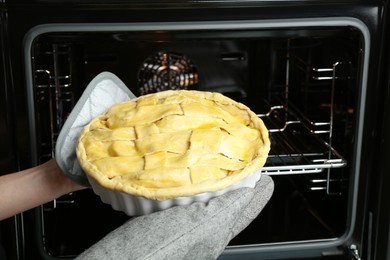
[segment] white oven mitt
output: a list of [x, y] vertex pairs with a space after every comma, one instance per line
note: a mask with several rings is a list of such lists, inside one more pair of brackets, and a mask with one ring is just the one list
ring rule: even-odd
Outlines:
[[64, 174], [77, 183], [84, 186], [90, 186], [86, 176], [79, 165], [76, 154], [76, 144], [79, 136], [84, 126], [88, 124], [95, 117], [103, 113], [114, 104], [135, 98], [135, 96], [117, 76], [109, 72], [102, 72], [93, 79], [86, 88], [79, 100], [68, 117], [61, 130], [56, 143], [55, 158], [58, 165]]
[[178, 206], [162, 211], [131, 219], [99, 241], [80, 255], [76, 260], [110, 260], [151, 259], [155, 260], [188, 259], [194, 260], [217, 259], [224, 250], [230, 240], [238, 234], [257, 217], [269, 200], [273, 192], [274, 186], [272, 178], [264, 174], [254, 188], [241, 188], [212, 199], [208, 203], [198, 202], [188, 206]]

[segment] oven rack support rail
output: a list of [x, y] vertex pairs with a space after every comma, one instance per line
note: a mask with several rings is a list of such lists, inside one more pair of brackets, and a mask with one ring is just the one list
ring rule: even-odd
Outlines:
[[[332, 139], [333, 139], [334, 109], [334, 97], [336, 89], [336, 85], [351, 80], [352, 62], [335, 62], [329, 66], [323, 67], [318, 67], [299, 54], [290, 50], [290, 40], [287, 44], [286, 65], [286, 73], [285, 84], [282, 84], [282, 93], [278, 87], [275, 93], [276, 99], [271, 103], [265, 102], [270, 108], [268, 113], [258, 115], [264, 122], [268, 128], [271, 141], [271, 150], [269, 156], [263, 169], [263, 174], [274, 175], [297, 175], [301, 174], [306, 181], [305, 182], [309, 190], [324, 190], [329, 195], [341, 194], [345, 180], [343, 167], [347, 166], [347, 161], [333, 148]], [[307, 87], [316, 86], [319, 81], [321, 86], [325, 83], [329, 88], [329, 116], [320, 120], [312, 121], [291, 102], [288, 95], [290, 86], [294, 85], [290, 76], [290, 68], [296, 68], [307, 76], [307, 81], [300, 83]], [[276, 104], [284, 104], [279, 106], [271, 106]]]

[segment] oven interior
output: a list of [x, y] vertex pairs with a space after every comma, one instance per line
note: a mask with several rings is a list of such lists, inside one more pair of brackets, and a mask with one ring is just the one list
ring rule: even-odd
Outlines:
[[[340, 238], [347, 230], [350, 216], [348, 210], [353, 189], [354, 139], [359, 111], [359, 93], [361, 86], [364, 40], [360, 30], [350, 26], [317, 27], [309, 26], [300, 28], [176, 30], [66, 31], [56, 31], [40, 34], [33, 41], [31, 47], [31, 64], [35, 111], [31, 116], [36, 124], [36, 161], [40, 163], [52, 158], [57, 136], [65, 120], [90, 80], [103, 71], [109, 71], [117, 75], [131, 90], [136, 96], [165, 89], [194, 89], [220, 92], [247, 105], [262, 118], [269, 130], [272, 145], [270, 154], [262, 173], [272, 175], [275, 183], [275, 190], [272, 198], [258, 218], [231, 242], [230, 246], [254, 245]], [[67, 195], [41, 207], [37, 233], [47, 253], [56, 257], [72, 257], [78, 254], [130, 218], [121, 212], [116, 212], [89, 189]]]

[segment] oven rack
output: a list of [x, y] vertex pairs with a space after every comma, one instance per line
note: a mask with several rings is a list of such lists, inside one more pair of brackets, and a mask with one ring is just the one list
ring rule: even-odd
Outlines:
[[314, 123], [309, 121], [298, 113], [291, 107], [281, 105], [271, 107], [267, 114], [257, 114], [264, 122], [268, 129], [271, 142], [271, 149], [265, 165], [262, 169], [263, 174], [275, 175], [310, 174], [319, 173], [331, 168], [340, 168], [346, 166], [346, 160], [327, 142], [320, 138], [320, 134], [330, 132], [330, 122], [320, 122]]

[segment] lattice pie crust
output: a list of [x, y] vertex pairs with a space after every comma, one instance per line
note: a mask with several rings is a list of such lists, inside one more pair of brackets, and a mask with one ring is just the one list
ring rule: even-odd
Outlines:
[[250, 175], [264, 165], [270, 149], [270, 143], [267, 130], [263, 122], [246, 106], [218, 93], [181, 90], [170, 90], [143, 96], [126, 102], [114, 105], [104, 114], [94, 119], [82, 130], [77, 147], [77, 156], [84, 171], [99, 184], [105, 188], [155, 200], [163, 200], [183, 196], [189, 196], [205, 192], [213, 192], [227, 187]]

